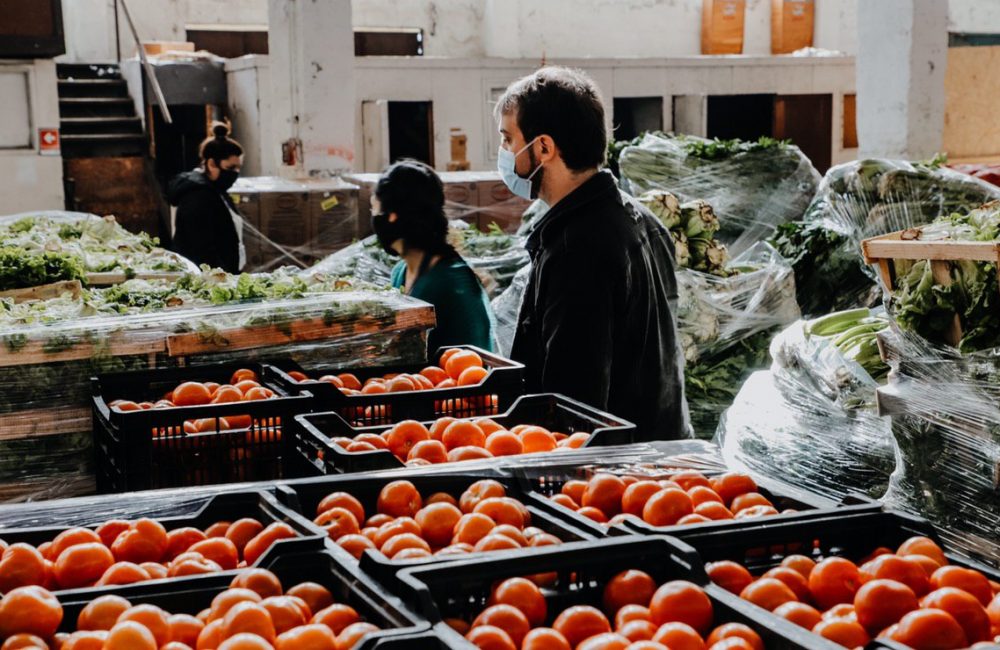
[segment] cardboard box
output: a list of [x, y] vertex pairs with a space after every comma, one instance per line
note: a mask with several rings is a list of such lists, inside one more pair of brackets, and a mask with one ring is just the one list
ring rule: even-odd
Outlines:
[[150, 41], [148, 42], [143, 42], [143, 47], [147, 55], [158, 55], [170, 51], [193, 52], [196, 50], [193, 42]]
[[315, 262], [349, 245], [359, 238], [358, 228], [359, 186], [336, 179], [328, 181], [307, 183], [307, 221], [308, 243], [307, 262]]
[[701, 53], [708, 55], [741, 54], [743, 49], [745, 13], [746, 0], [703, 0], [703, 7], [701, 41]]
[[506, 232], [512, 233], [516, 231], [521, 224], [523, 213], [532, 202], [513, 195], [501, 179], [498, 172], [487, 172], [478, 180], [480, 209], [478, 223], [479, 230], [486, 232], [494, 222]]
[[772, 0], [771, 25], [771, 50], [773, 54], [787, 54], [803, 48], [812, 46], [813, 42], [814, 24], [815, 0]]

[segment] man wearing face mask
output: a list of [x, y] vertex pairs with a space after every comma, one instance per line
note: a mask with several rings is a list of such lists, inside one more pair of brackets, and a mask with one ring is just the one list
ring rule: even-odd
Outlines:
[[233, 273], [241, 272], [246, 262], [246, 254], [243, 242], [243, 220], [227, 191], [238, 179], [242, 161], [243, 150], [239, 143], [229, 137], [229, 127], [222, 123], [214, 123], [212, 127], [213, 136], [206, 139], [200, 146], [201, 166], [191, 171], [180, 174], [169, 183], [167, 194], [168, 202], [177, 207], [173, 240], [174, 250], [199, 265], [204, 264]]
[[594, 82], [582, 72], [549, 66], [511, 84], [495, 107], [502, 139], [497, 166], [511, 192], [526, 199], [540, 198], [550, 209], [531, 227], [526, 245], [532, 259], [532, 268], [522, 302], [511, 356], [526, 365], [526, 391], [559, 392], [635, 422], [641, 439], [677, 439], [691, 436], [675, 317], [677, 293], [671, 236], [655, 217], [617, 187], [616, 179], [604, 167], [607, 142], [604, 107]]

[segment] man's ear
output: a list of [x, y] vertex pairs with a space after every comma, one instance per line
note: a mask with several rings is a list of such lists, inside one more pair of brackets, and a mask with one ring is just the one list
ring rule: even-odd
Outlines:
[[547, 135], [540, 135], [537, 140], [539, 147], [540, 155], [537, 157], [543, 162], [547, 162], [556, 157], [556, 147], [553, 139]]

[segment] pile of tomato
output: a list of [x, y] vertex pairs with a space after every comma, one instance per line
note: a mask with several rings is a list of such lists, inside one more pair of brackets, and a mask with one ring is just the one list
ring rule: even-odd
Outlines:
[[[479, 385], [485, 380], [489, 373], [480, 355], [474, 351], [452, 348], [445, 351], [439, 359], [439, 365], [432, 365], [425, 368], [418, 373], [392, 373], [379, 377], [368, 378], [363, 384], [354, 373], [327, 374], [319, 377], [318, 380], [331, 383], [346, 395], [353, 396], [452, 388]], [[296, 381], [305, 381], [309, 376], [297, 371], [287, 373]]]
[[780, 514], [772, 502], [759, 492], [756, 483], [748, 475], [737, 473], [726, 473], [710, 479], [695, 471], [683, 471], [673, 475], [667, 480], [644, 480], [629, 476], [621, 477], [606, 473], [597, 473], [587, 481], [571, 480], [566, 482], [559, 493], [550, 498], [554, 502], [596, 522], [609, 525], [621, 523], [628, 517], [636, 517], [653, 526], [689, 525], [713, 521], [759, 517]]
[[251, 517], [231, 522], [217, 522], [203, 531], [192, 527], [183, 527], [168, 531], [157, 520], [142, 518], [134, 521], [110, 520], [94, 528], [72, 527], [37, 547], [24, 543], [6, 544], [0, 540], [0, 592], [5, 593], [15, 588], [32, 585], [53, 589], [65, 589], [128, 584], [150, 580], [232, 570], [253, 564], [275, 541], [297, 537], [295, 531], [282, 521], [266, 526]]
[[488, 479], [475, 482], [457, 497], [443, 491], [425, 496], [408, 480], [396, 480], [385, 485], [378, 496], [376, 512], [368, 516], [359, 500], [347, 492], [339, 491], [327, 495], [319, 504], [314, 522], [326, 529], [330, 538], [358, 559], [366, 549], [378, 550], [391, 560], [463, 555], [474, 552], [517, 549], [561, 544], [563, 540], [530, 525], [531, 515], [523, 503], [508, 496], [502, 483]]
[[638, 570], [625, 570], [613, 577], [604, 587], [600, 608], [590, 605], [575, 605], [558, 612], [552, 611], [544, 594], [533, 581], [523, 578], [510, 578], [496, 585], [489, 598], [490, 605], [471, 621], [452, 618], [446, 622], [478, 647], [491, 650], [763, 650], [764, 644], [757, 631], [741, 623], [716, 624], [712, 601], [702, 588], [688, 581], [675, 580], [659, 585], [648, 573]]
[[858, 564], [841, 557], [830, 557], [817, 562], [803, 555], [789, 555], [779, 565], [756, 578], [741, 564], [730, 561], [713, 562], [706, 567], [710, 578], [717, 584], [751, 602], [815, 633], [849, 648], [863, 646], [873, 638], [888, 638], [918, 650], [947, 650], [977, 646], [995, 648], [991, 641], [1000, 634], [1000, 587], [978, 571], [949, 564], [940, 547], [927, 537], [913, 537], [894, 550], [881, 547]]
[[[182, 383], [155, 402], [140, 402], [118, 399], [109, 403], [110, 408], [119, 412], [127, 412], [143, 410], [166, 409], [178, 407], [247, 402], [272, 399], [276, 396], [274, 391], [260, 384], [258, 375], [252, 369], [238, 369], [233, 373], [229, 384], [219, 384], [215, 382], [204, 382], [190, 381]], [[249, 428], [253, 422], [250, 415], [237, 415], [223, 418], [207, 418], [185, 421], [183, 425], [183, 433], [190, 434]], [[171, 428], [153, 431], [154, 435], [174, 435], [178, 433]]]
[[81, 610], [73, 633], [56, 633], [63, 621], [63, 609], [58, 599], [42, 587], [21, 587], [6, 593], [0, 601], [0, 638], [6, 639], [3, 648], [79, 650], [349, 650], [366, 635], [379, 630], [375, 625], [362, 621], [357, 611], [348, 605], [335, 602], [329, 590], [316, 583], [304, 582], [285, 591], [277, 575], [262, 569], [248, 569], [236, 576], [229, 588], [216, 596], [209, 607], [195, 615], [168, 612], [152, 604], [133, 604], [118, 595], [104, 595], [93, 600]]

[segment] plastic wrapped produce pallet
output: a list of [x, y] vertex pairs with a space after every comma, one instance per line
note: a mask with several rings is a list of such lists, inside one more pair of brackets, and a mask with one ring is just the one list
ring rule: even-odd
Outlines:
[[133, 280], [110, 289], [91, 291], [78, 298], [67, 296], [39, 303], [8, 304], [0, 319], [0, 384], [5, 387], [0, 416], [7, 424], [2, 444], [8, 448], [0, 478], [7, 499], [50, 497], [87, 493], [93, 489], [91, 424], [87, 409], [90, 376], [110, 372], [284, 357], [291, 357], [305, 367], [354, 363], [414, 362], [426, 356], [426, 331], [435, 323], [431, 306], [389, 291], [352, 290], [352, 284], [339, 281], [309, 285], [293, 277], [203, 275], [168, 284]]

